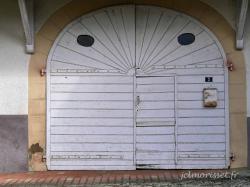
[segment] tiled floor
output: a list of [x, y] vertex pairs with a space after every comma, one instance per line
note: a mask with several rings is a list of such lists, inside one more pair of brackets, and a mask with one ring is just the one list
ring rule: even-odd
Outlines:
[[33, 172], [10, 174], [4, 174], [0, 175], [0, 186], [13, 186], [18, 185], [31, 186], [35, 184], [39, 186], [40, 185], [71, 186], [83, 185], [106, 184], [127, 184], [134, 183], [141, 184], [163, 182], [180, 181], [182, 178], [184, 173], [192, 172], [193, 173], [211, 173], [215, 172], [218, 173], [233, 172], [228, 170], [193, 170], [189, 171], [185, 170], [138, 170], [134, 171], [59, 171], [37, 172]]

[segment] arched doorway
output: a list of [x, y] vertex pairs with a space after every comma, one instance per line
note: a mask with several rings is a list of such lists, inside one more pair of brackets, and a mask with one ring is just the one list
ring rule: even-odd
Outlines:
[[[57, 38], [49, 54], [47, 68], [47, 162], [48, 168], [57, 170], [68, 169], [132, 169], [140, 168], [173, 169], [227, 168], [229, 164], [228, 115], [228, 107], [227, 70], [225, 66], [225, 55], [218, 41], [208, 29], [187, 15], [164, 8], [149, 6], [124, 5], [102, 9], [81, 17], [66, 27]], [[214, 94], [214, 101], [218, 104], [213, 107], [204, 107], [204, 94], [206, 90], [210, 94]]]

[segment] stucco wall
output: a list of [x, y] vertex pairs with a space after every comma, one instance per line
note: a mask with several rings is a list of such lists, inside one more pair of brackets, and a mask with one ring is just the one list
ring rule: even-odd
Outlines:
[[235, 28], [235, 23], [236, 13], [235, 9], [236, 5], [236, 1], [234, 0], [204, 0], [200, 0], [203, 2], [214, 8], [216, 10], [225, 18], [232, 27], [233, 28]]
[[17, 2], [16, 0], [9, 0], [0, 2], [0, 66], [1, 64], [0, 73], [0, 115], [5, 115], [28, 114], [28, 96], [27, 92], [28, 86], [28, 67], [29, 55], [24, 54], [24, 37], [22, 29], [20, 15]]
[[35, 31], [39, 31], [39, 30], [44, 23], [51, 15], [52, 14], [58, 9], [64, 5], [71, 1], [71, 0], [40, 0], [35, 2], [35, 21], [36, 19], [35, 26]]
[[[23, 32], [20, 13], [17, 0], [6, 0], [0, 2], [0, 62], [1, 66], [0, 71], [0, 111], [0, 115], [17, 115], [28, 114], [28, 66], [30, 55], [25, 54], [25, 47], [24, 49], [25, 38]], [[55, 0], [51, 1], [47, 0], [40, 0], [35, 2], [35, 21], [35, 30], [38, 30], [45, 21], [52, 13], [65, 4], [71, 0]]]
[[[23, 32], [21, 18], [17, 0], [6, 0], [4, 1], [0, 1], [0, 129], [1, 127], [0, 134], [0, 172], [14, 172], [27, 171], [28, 165], [28, 115], [28, 71], [30, 56], [25, 53], [25, 38]], [[35, 3], [39, 8], [36, 15], [36, 28], [39, 28], [45, 19], [61, 5], [59, 4], [67, 1], [59, 0], [50, 1], [53, 6], [47, 6], [50, 4], [40, 0]]]
[[26, 115], [18, 115], [20, 116], [12, 115], [1, 115], [0, 118], [0, 151], [1, 149], [0, 156], [0, 173], [3, 172], [23, 172], [28, 170], [28, 151], [27, 153], [28, 145], [27, 136], [28, 132], [27, 127], [27, 120], [28, 120]]

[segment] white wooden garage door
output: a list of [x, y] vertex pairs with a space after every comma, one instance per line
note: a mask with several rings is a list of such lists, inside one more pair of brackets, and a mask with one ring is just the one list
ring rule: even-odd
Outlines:
[[[140, 168], [167, 169], [185, 169], [226, 168], [229, 164], [227, 69], [224, 64], [225, 56], [220, 44], [210, 31], [201, 24], [186, 15], [170, 10], [158, 7], [125, 5], [102, 9], [81, 17], [66, 27], [55, 41], [48, 58], [47, 71], [47, 164], [49, 170], [79, 170], [83, 169], [116, 170], [126, 170]], [[217, 90], [217, 107], [204, 107], [203, 89]]]

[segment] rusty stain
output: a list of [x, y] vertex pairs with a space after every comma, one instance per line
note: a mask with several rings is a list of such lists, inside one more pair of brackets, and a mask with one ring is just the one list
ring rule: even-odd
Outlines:
[[43, 148], [38, 144], [40, 143], [35, 143], [37, 144], [32, 144], [29, 150], [30, 153], [33, 154], [37, 152], [43, 152], [44, 151]]
[[30, 162], [29, 163], [29, 167], [31, 171], [45, 171], [47, 170], [46, 166], [43, 161], [43, 155], [44, 149], [38, 144], [40, 143], [35, 143], [37, 144], [32, 144], [29, 149], [29, 158]]
[[32, 154], [39, 153], [43, 153], [44, 151], [44, 149], [38, 144], [40, 143], [35, 143], [37, 144], [32, 144], [29, 149], [29, 159], [33, 158], [32, 157]]

